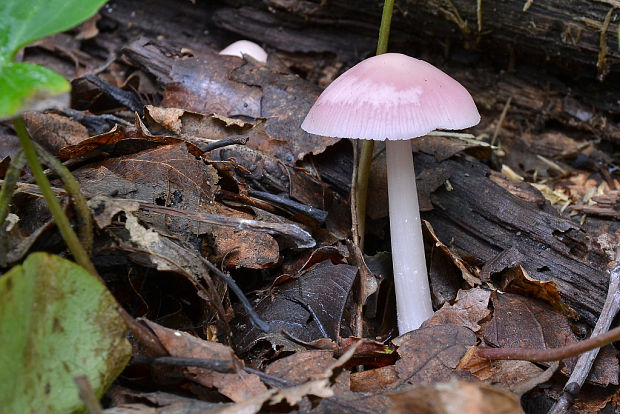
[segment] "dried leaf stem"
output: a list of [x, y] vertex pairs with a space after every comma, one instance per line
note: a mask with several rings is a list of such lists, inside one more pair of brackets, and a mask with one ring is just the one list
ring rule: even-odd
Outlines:
[[0, 266], [5, 267], [7, 264], [6, 260], [6, 255], [8, 251], [8, 235], [4, 224], [9, 212], [10, 202], [17, 186], [18, 178], [26, 163], [26, 159], [23, 151], [18, 151], [12, 158], [8, 169], [5, 175], [5, 179], [0, 190]]
[[209, 270], [227, 284], [228, 286], [241, 302], [251, 321], [255, 327], [265, 332], [270, 332], [270, 325], [261, 319], [252, 306], [241, 289], [239, 287], [231, 276], [223, 272], [212, 263], [205, 258], [201, 258], [203, 262]]
[[[598, 354], [600, 348], [596, 348], [580, 355], [574, 368], [559, 398], [548, 412], [548, 414], [561, 414], [566, 413], [585, 382], [588, 376]], [[612, 322], [620, 308], [620, 268], [617, 264], [611, 271], [607, 297], [600, 315], [594, 328], [591, 336], [596, 336], [608, 331]], [[620, 246], [616, 252], [615, 262], [620, 261]]]

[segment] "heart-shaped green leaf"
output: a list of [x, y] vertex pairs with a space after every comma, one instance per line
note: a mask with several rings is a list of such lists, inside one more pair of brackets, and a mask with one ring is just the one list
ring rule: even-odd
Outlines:
[[56, 256], [44, 253], [36, 253], [29, 256], [22, 265], [15, 267], [0, 278], [0, 411], [10, 413], [67, 413], [83, 409], [73, 377], [84, 373], [88, 378], [97, 396], [101, 397], [105, 390], [122, 370], [131, 355], [131, 348], [125, 337], [125, 326], [116, 309], [116, 302], [102, 283], [76, 264]]
[[35, 65], [20, 65], [11, 61], [20, 48], [32, 42], [45, 36], [66, 30], [91, 17], [107, 0], [0, 0], [0, 120], [14, 116], [20, 112], [31, 107], [32, 102], [41, 98], [46, 98], [66, 92], [70, 89], [68, 82], [59, 75]]
[[23, 110], [30, 109], [35, 109], [38, 102], [69, 91], [70, 85], [67, 80], [55, 72], [45, 67], [38, 65], [26, 63], [18, 63], [8, 62], [0, 66], [0, 109], [0, 119], [4, 117], [9, 117]]
[[0, 59], [11, 60], [16, 52], [22, 47], [40, 38], [69, 29], [92, 16], [108, 0], [1, 0], [0, 5]]

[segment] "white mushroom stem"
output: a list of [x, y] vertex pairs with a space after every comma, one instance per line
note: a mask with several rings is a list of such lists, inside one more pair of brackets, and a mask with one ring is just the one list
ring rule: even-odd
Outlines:
[[419, 207], [416, 186], [412, 152], [410, 140], [386, 140], [386, 155], [388, 179], [389, 212], [393, 268], [397, 307], [398, 327], [401, 335], [417, 328], [433, 314], [428, 277], [426, 268]]

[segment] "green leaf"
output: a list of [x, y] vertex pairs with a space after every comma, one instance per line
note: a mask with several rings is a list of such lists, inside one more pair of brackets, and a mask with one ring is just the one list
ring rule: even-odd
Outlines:
[[15, 55], [20, 48], [42, 37], [66, 30], [91, 17], [108, 0], [0, 0], [0, 120], [12, 117], [27, 109], [40, 109], [32, 103], [39, 103], [44, 99], [69, 91], [70, 85], [64, 78], [52, 71], [37, 65], [11, 62]]
[[66, 30], [93, 16], [107, 0], [0, 0], [0, 62], [11, 60], [20, 48], [43, 37]]
[[81, 373], [87, 376], [97, 396], [101, 397], [105, 390], [120, 373], [130, 357], [131, 349], [125, 337], [125, 326], [117, 311], [115, 300], [100, 281], [75, 264], [59, 257], [45, 253], [34, 253], [28, 257], [22, 265], [16, 266], [0, 278], [0, 411], [8, 413], [65, 413], [83, 410], [73, 378]]
[[45, 67], [38, 65], [26, 63], [18, 63], [8, 62], [0, 66], [0, 92], [0, 119], [10, 117], [26, 109], [30, 109], [42, 100], [70, 91], [70, 84], [65, 78], [53, 71]]

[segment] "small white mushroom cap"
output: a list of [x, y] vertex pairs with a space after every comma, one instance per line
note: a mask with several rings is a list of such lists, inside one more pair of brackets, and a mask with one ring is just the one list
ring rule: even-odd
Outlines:
[[301, 126], [306, 131], [314, 134], [334, 137], [371, 139], [376, 140], [395, 139], [408, 139], [424, 135], [436, 129], [463, 129], [479, 124], [480, 116], [471, 95], [461, 84], [443, 72], [427, 62], [397, 53], [387, 53], [366, 59], [345, 72], [325, 89], [309, 112]]
[[241, 40], [233, 43], [228, 46], [219, 52], [219, 54], [224, 55], [229, 55], [238, 57], [243, 58], [243, 54], [249, 55], [256, 60], [265, 64], [267, 60], [267, 54], [264, 49], [257, 44], [253, 42], [246, 40]]

